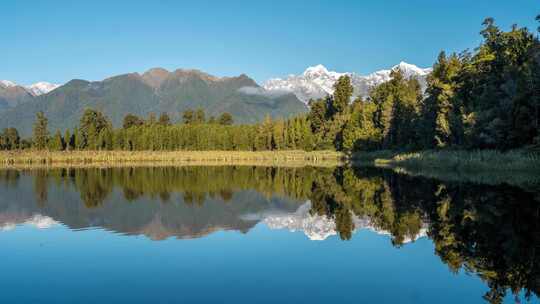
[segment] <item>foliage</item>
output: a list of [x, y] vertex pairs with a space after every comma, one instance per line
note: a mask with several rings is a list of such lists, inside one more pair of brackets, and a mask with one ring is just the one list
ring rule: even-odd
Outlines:
[[[165, 111], [158, 118], [151, 112], [146, 121], [133, 114], [125, 115], [121, 129], [113, 129], [111, 121], [100, 111], [86, 108], [71, 139], [63, 138], [65, 149], [104, 150], [246, 150], [251, 151], [299, 149], [310, 150], [334, 150], [351, 152], [387, 149], [399, 151], [410, 151], [436, 149], [490, 149], [503, 150], [540, 147], [540, 43], [538, 37], [525, 28], [514, 26], [507, 32], [500, 30], [489, 17], [481, 33], [483, 41], [476, 51], [447, 55], [441, 51], [427, 82], [427, 89], [424, 95], [417, 79], [407, 77], [398, 69], [392, 71], [390, 80], [372, 89], [366, 101], [360, 98], [351, 103], [353, 89], [349, 75], [341, 76], [334, 85], [334, 95], [310, 101], [310, 113], [283, 120], [274, 118], [269, 112], [262, 122], [248, 125], [235, 125], [232, 115], [226, 111], [216, 119], [214, 115], [207, 119], [205, 111], [201, 106], [196, 111], [186, 107], [182, 114], [182, 123], [173, 124]], [[34, 127], [34, 146], [38, 149], [48, 148], [47, 118], [39, 112]], [[17, 129], [8, 129], [11, 136], [1, 135], [0, 149], [20, 149]], [[58, 149], [60, 140], [56, 135], [51, 146]]]
[[45, 116], [43, 112], [38, 112], [36, 115], [36, 121], [34, 125], [33, 132], [33, 142], [34, 148], [41, 150], [47, 148], [48, 139], [49, 135], [48, 126], [48, 120]]

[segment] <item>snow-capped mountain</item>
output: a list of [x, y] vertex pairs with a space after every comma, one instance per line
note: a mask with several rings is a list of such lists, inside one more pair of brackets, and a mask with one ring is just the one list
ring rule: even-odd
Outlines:
[[22, 219], [18, 218], [14, 218], [13, 220], [0, 223], [0, 231], [6, 231], [13, 230], [18, 225], [25, 225], [32, 226], [38, 229], [47, 229], [59, 224], [55, 220], [50, 217], [39, 214], [35, 214], [31, 217]]
[[7, 88], [12, 87], [18, 86], [15, 83], [7, 80], [0, 80], [0, 86]]
[[[311, 207], [311, 202], [309, 201], [299, 207], [296, 212], [292, 213], [278, 214], [271, 214], [264, 216], [262, 221], [271, 229], [286, 229], [293, 232], [297, 231], [301, 231], [311, 240], [324, 240], [331, 236], [337, 235], [336, 226], [335, 221], [325, 216], [313, 215], [310, 213]], [[353, 215], [353, 222], [355, 227], [354, 232], [361, 230], [366, 229], [381, 235], [392, 235], [388, 231], [377, 229], [368, 218], [361, 218]], [[403, 243], [409, 243], [423, 237], [427, 236], [427, 225], [424, 226], [417, 235], [411, 238], [406, 238]]]
[[34, 96], [38, 96], [41, 95], [46, 94], [61, 86], [62, 85], [56, 84], [54, 84], [46, 82], [40, 82], [30, 85], [25, 86], [23, 85], [19, 85], [11, 81], [5, 80], [0, 80], [0, 88], [11, 88], [20, 87], [22, 88], [30, 94]]
[[54, 84], [46, 82], [39, 82], [25, 87], [29, 92], [35, 96], [46, 94], [52, 91], [61, 86], [62, 85], [56, 84]]
[[390, 72], [397, 69], [401, 70], [406, 77], [416, 77], [420, 82], [425, 90], [427, 75], [431, 72], [432, 68], [420, 68], [414, 65], [402, 62], [388, 70], [381, 70], [365, 76], [350, 72], [342, 73], [330, 71], [322, 65], [317, 65], [306, 69], [302, 75], [289, 75], [286, 79], [276, 78], [268, 80], [263, 86], [266, 91], [287, 92], [293, 93], [302, 101], [307, 104], [311, 98], [320, 98], [333, 93], [333, 85], [342, 75], [349, 75], [354, 89], [354, 97], [358, 96], [365, 97], [369, 94], [369, 90], [380, 84], [390, 80]]

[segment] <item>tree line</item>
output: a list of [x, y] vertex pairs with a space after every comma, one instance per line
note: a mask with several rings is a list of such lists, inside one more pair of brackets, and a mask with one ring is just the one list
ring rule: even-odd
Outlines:
[[181, 123], [173, 124], [166, 112], [157, 117], [151, 113], [146, 119], [130, 114], [126, 115], [122, 127], [114, 130], [108, 118], [98, 111], [89, 108], [83, 113], [78, 127], [63, 134], [59, 131], [51, 135], [47, 128], [47, 119], [42, 112], [37, 114], [31, 141], [22, 139], [15, 128], [7, 128], [0, 136], [0, 149], [11, 150], [28, 148], [58, 150], [247, 150], [252, 151], [293, 149], [314, 150], [333, 149], [341, 151], [358, 151], [388, 149], [407, 150], [454, 148], [465, 149], [507, 149], [540, 145], [540, 44], [538, 36], [526, 28], [515, 25], [506, 32], [497, 27], [493, 19], [489, 18], [484, 21], [481, 33], [483, 40], [477, 50], [451, 54], [440, 53], [428, 78], [425, 93], [417, 78], [408, 78], [399, 70], [391, 71], [391, 80], [373, 88], [366, 98], [357, 97], [351, 102], [354, 92], [349, 76], [341, 76], [334, 86], [334, 94], [320, 99], [310, 101], [310, 110], [307, 114], [286, 120], [267, 117], [260, 123], [249, 125], [235, 125], [232, 116], [228, 113], [207, 119], [203, 109], [184, 111]]
[[[168, 113], [163, 113], [158, 117], [152, 113], [145, 119], [132, 114], [127, 114], [124, 118], [122, 127], [115, 129], [108, 118], [102, 113], [93, 109], [86, 109], [83, 114], [77, 127], [72, 130], [66, 130], [64, 134], [57, 130], [52, 136], [48, 130], [48, 120], [42, 112], [37, 114], [33, 130], [32, 147], [38, 150], [66, 151], [81, 150], [116, 150], [137, 151], [148, 150], [152, 151], [189, 150], [233, 150], [252, 151], [294, 149], [311, 150], [313, 146], [311, 128], [306, 116], [295, 117], [287, 120], [278, 119], [274, 120], [268, 115], [261, 124], [243, 125], [235, 124], [231, 114], [225, 113], [216, 118], [212, 117], [207, 119], [204, 110], [187, 110], [181, 114], [182, 121], [178, 123], [172, 123]], [[5, 147], [9, 150], [22, 146], [22, 145]], [[19, 142], [20, 138], [14, 135]]]
[[392, 71], [391, 80], [374, 88], [366, 99], [358, 98], [348, 105], [353, 89], [348, 76], [343, 76], [336, 84], [334, 96], [312, 101], [309, 117], [320, 148], [334, 148], [349, 151], [387, 149], [423, 149], [446, 148], [477, 149], [508, 149], [540, 144], [539, 124], [540, 120], [540, 43], [538, 37], [525, 28], [514, 25], [509, 32], [501, 31], [495, 24], [493, 19], [489, 18], [484, 21], [481, 33], [484, 42], [473, 52], [467, 50], [459, 54], [440, 53], [427, 80], [427, 89], [423, 93], [417, 79], [407, 78], [398, 70]]

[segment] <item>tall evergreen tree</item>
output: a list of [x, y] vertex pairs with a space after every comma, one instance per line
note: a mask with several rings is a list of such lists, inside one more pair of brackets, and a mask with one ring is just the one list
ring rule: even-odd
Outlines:
[[454, 54], [449, 57], [443, 52], [441, 52], [431, 74], [428, 77], [427, 97], [422, 104], [421, 116], [422, 122], [418, 131], [423, 142], [422, 146], [425, 148], [431, 148], [436, 147], [443, 148], [453, 144], [458, 144], [461, 137], [459, 133], [461, 129], [459, 126], [461, 118], [460, 111], [460, 107], [456, 104], [455, 91], [457, 88], [457, 77], [461, 69], [461, 62], [458, 56]]
[[81, 144], [80, 148], [84, 148], [93, 150], [99, 148], [99, 139], [98, 137], [101, 131], [106, 128], [111, 129], [112, 127], [110, 123], [107, 119], [101, 112], [91, 109], [86, 109], [83, 114], [81, 118], [79, 128], [80, 144]]
[[332, 101], [332, 109], [334, 114], [339, 113], [343, 113], [348, 106], [350, 102], [353, 92], [353, 88], [350, 77], [347, 75], [345, 75], [340, 77], [334, 85], [334, 93]]
[[60, 151], [64, 150], [64, 141], [60, 132], [60, 130], [57, 130], [53, 136], [49, 143], [49, 149], [53, 151]]
[[267, 115], [264, 120], [259, 126], [257, 132], [255, 140], [255, 146], [256, 150], [260, 151], [265, 150], [271, 150], [273, 146], [273, 122], [270, 115]]
[[327, 100], [323, 98], [324, 99], [312, 100], [309, 101], [310, 111], [308, 114], [308, 119], [310, 120], [313, 132], [316, 133], [320, 132], [323, 128], [327, 120]]
[[74, 149], [74, 140], [72, 135], [69, 129], [66, 129], [64, 135], [65, 149], [66, 151], [70, 151]]
[[343, 133], [343, 146], [345, 150], [350, 151], [370, 150], [378, 148], [380, 144], [381, 135], [380, 130], [376, 128], [374, 120], [377, 109], [376, 105], [370, 101], [364, 101], [359, 99], [354, 102], [351, 115], [344, 128]]
[[48, 121], [43, 112], [38, 112], [36, 115], [36, 120], [34, 124], [33, 131], [33, 147], [39, 150], [43, 150], [47, 148], [48, 140], [49, 140]]
[[20, 149], [21, 147], [21, 139], [19, 135], [18, 130], [15, 128], [7, 128], [3, 130], [3, 131], [0, 135], [0, 150], [13, 150]]

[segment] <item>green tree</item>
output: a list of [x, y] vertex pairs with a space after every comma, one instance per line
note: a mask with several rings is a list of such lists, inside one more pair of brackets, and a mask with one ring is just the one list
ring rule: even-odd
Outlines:
[[159, 120], [159, 124], [164, 126], [168, 126], [171, 125], [171, 120], [169, 116], [166, 112], [162, 112], [160, 115]]
[[400, 69], [392, 70], [390, 75], [392, 79], [388, 82], [380, 85], [373, 90], [370, 97], [377, 107], [374, 121], [382, 136], [382, 147], [391, 149], [400, 148], [411, 148], [418, 147], [419, 143], [418, 132], [422, 96], [420, 85], [417, 79], [406, 79]]
[[186, 124], [190, 124], [194, 123], [194, 114], [193, 110], [189, 109], [188, 109], [184, 111], [182, 115], [183, 123]]
[[343, 113], [347, 108], [350, 102], [353, 92], [353, 88], [350, 77], [347, 75], [345, 75], [340, 77], [334, 85], [334, 92], [332, 102], [332, 109], [334, 114], [339, 113]]
[[227, 112], [221, 114], [218, 120], [220, 125], [232, 125], [234, 122], [233, 118], [231, 114]]
[[203, 109], [200, 108], [196, 110], [194, 116], [194, 122], [198, 124], [202, 124], [206, 122], [206, 120], [205, 113]]
[[272, 137], [272, 144], [273, 148], [277, 150], [281, 150], [286, 148], [285, 143], [284, 132], [285, 134], [285, 122], [282, 120], [278, 120], [273, 124]]
[[488, 18], [483, 23], [484, 27], [482, 31], [483, 41], [476, 52], [462, 58], [463, 68], [459, 76], [459, 88], [456, 93], [459, 104], [464, 109], [462, 114], [466, 117], [465, 130], [465, 140], [467, 145], [476, 148], [495, 148], [502, 149], [513, 148], [533, 143], [538, 133], [536, 126], [538, 119], [537, 107], [538, 103], [538, 72], [539, 66], [538, 53], [539, 46], [538, 38], [526, 28], [513, 27], [507, 33], [499, 29], [492, 18]]
[[343, 148], [348, 151], [372, 150], [379, 147], [381, 137], [380, 130], [376, 128], [374, 121], [377, 107], [373, 102], [358, 99], [353, 103], [352, 112], [350, 118], [346, 123], [343, 132]]
[[64, 149], [64, 141], [61, 134], [60, 130], [57, 130], [52, 138], [49, 142], [49, 149], [53, 151], [63, 151]]
[[144, 123], [143, 119], [135, 115], [131, 114], [128, 114], [124, 117], [123, 122], [123, 128], [126, 129], [131, 128], [129, 127], [140, 126], [144, 124]]
[[273, 144], [273, 122], [270, 115], [266, 115], [264, 121], [258, 126], [255, 141], [255, 146], [256, 150], [261, 151], [268, 150], [272, 150]]
[[3, 131], [0, 135], [0, 150], [11, 150], [20, 149], [21, 147], [21, 140], [17, 129], [13, 128], [7, 128], [3, 130]]
[[95, 149], [99, 149], [99, 136], [100, 132], [104, 129], [113, 129], [110, 123], [107, 119], [101, 112], [91, 109], [86, 109], [83, 114], [80, 121], [79, 130], [80, 142], [81, 146], [78, 148]]
[[431, 148], [436, 147], [443, 148], [453, 144], [457, 144], [462, 136], [458, 134], [461, 129], [459, 126], [461, 118], [460, 107], [456, 105], [455, 90], [458, 88], [457, 79], [461, 69], [461, 62], [458, 56], [454, 54], [449, 57], [443, 52], [441, 52], [431, 74], [428, 77], [427, 97], [422, 104], [421, 116], [422, 122], [419, 132], [422, 139], [424, 148]]
[[100, 130], [98, 137], [97, 149], [102, 150], [112, 150], [113, 148], [113, 135], [110, 129], [108, 128], [104, 128]]
[[314, 133], [319, 133], [323, 128], [327, 120], [327, 99], [320, 99], [316, 100], [310, 100], [309, 104], [310, 108], [310, 111], [308, 115], [308, 118], [311, 123], [312, 129]]
[[83, 139], [81, 133], [77, 127], [74, 130], [73, 137], [74, 149], [79, 150], [84, 148], [84, 144]]
[[43, 150], [47, 148], [48, 140], [49, 140], [48, 121], [43, 112], [38, 112], [36, 115], [36, 120], [33, 127], [33, 144], [35, 148], [39, 150]]
[[70, 151], [74, 149], [74, 139], [72, 135], [71, 134], [69, 129], [66, 129], [64, 136], [65, 148], [65, 150]]

